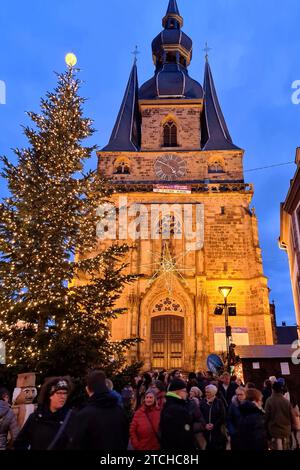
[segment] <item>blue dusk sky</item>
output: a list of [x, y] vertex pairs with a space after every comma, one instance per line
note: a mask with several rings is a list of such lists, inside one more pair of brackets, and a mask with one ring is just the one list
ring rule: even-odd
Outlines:
[[[300, 106], [292, 103], [292, 83], [300, 78], [300, 27], [300, 0], [265, 0], [178, 0], [179, 9], [184, 19], [184, 30], [194, 41], [193, 61], [190, 67], [190, 75], [202, 83], [204, 68], [204, 45], [207, 40], [210, 47], [210, 62], [223, 112], [235, 144], [246, 150], [244, 162], [245, 180], [255, 184], [254, 206], [257, 212], [265, 275], [269, 278], [270, 300], [276, 302], [278, 322], [284, 321], [295, 325], [295, 319], [287, 257], [278, 247], [280, 221], [279, 214], [280, 202], [284, 200], [295, 170], [295, 164], [252, 172], [248, 170], [294, 160], [296, 147], [300, 144], [299, 126], [300, 118]], [[141, 52], [138, 58], [139, 80], [140, 85], [152, 76], [151, 41], [161, 31], [161, 19], [166, 11], [168, 0], [59, 0], [29, 0], [16, 2], [4, 0], [1, 4], [0, 23], [1, 54], [0, 79], [6, 83], [6, 105], [0, 105], [0, 152], [15, 160], [11, 148], [27, 146], [20, 125], [29, 123], [25, 110], [39, 111], [39, 99], [57, 83], [53, 71], [64, 71], [64, 55], [70, 50], [76, 54], [84, 83], [81, 93], [87, 98], [86, 114], [93, 119], [97, 132], [91, 140], [100, 147], [107, 143], [120, 105], [133, 60], [131, 53], [137, 43]], [[6, 195], [5, 183], [1, 181], [0, 196]], [[96, 156], [88, 163], [90, 168], [96, 168]]]

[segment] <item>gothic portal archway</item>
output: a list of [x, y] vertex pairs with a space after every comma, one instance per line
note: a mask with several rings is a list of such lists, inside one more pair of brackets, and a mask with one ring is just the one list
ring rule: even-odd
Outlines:
[[161, 368], [168, 369], [182, 368], [184, 363], [184, 318], [176, 316], [166, 315], [152, 318], [151, 325], [151, 361], [153, 369]]
[[153, 368], [163, 368], [167, 369], [182, 368], [184, 363], [184, 323], [183, 310], [180, 304], [170, 297], [166, 297], [157, 303], [153, 309], [151, 321], [151, 363]]

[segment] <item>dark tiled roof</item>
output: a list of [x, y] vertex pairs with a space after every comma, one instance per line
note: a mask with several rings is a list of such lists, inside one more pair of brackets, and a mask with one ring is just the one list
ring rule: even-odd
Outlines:
[[247, 346], [236, 346], [236, 354], [242, 358], [247, 359], [257, 359], [278, 358], [291, 358], [291, 356], [296, 349], [292, 349], [290, 345], [251, 345]]
[[140, 148], [141, 127], [138, 103], [138, 84], [137, 67], [135, 62], [132, 69], [127, 86], [121, 107], [108, 145], [102, 149], [105, 151], [138, 151]]
[[178, 29], [166, 29], [156, 36], [152, 43], [152, 48], [153, 54], [158, 55], [163, 50], [163, 46], [167, 44], [168, 45], [179, 45], [186, 49], [188, 52], [192, 52], [193, 43], [190, 37], [183, 32], [182, 30]]
[[170, 98], [177, 97], [187, 99], [203, 99], [203, 90], [201, 85], [196, 81], [189, 77], [186, 69], [176, 64], [165, 64], [162, 69], [156, 73], [154, 77], [147, 81], [140, 89], [139, 95], [140, 99], [153, 99], [169, 97]]
[[291, 344], [298, 338], [297, 326], [284, 326], [280, 327], [276, 327], [277, 333], [278, 344], [284, 345]]
[[231, 138], [219, 103], [212, 75], [208, 60], [205, 65], [204, 86], [204, 111], [202, 115], [202, 139], [201, 137], [202, 150], [241, 150], [236, 146], [234, 145]]

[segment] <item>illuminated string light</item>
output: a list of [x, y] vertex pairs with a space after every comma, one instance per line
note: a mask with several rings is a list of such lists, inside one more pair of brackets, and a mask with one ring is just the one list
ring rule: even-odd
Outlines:
[[[94, 172], [83, 174], [84, 164], [96, 147], [84, 147], [81, 142], [94, 133], [92, 120], [83, 116], [84, 99], [78, 95], [80, 82], [76, 77], [75, 63], [70, 62], [68, 70], [59, 76], [56, 89], [41, 100], [41, 113], [28, 112], [34, 127], [25, 127], [24, 131], [29, 143], [28, 148], [15, 149], [19, 164], [13, 165], [6, 157], [2, 159], [4, 176], [8, 183], [10, 194], [0, 205], [0, 338], [6, 342], [7, 361], [10, 366], [20, 364], [27, 368], [42, 371], [44, 363], [51, 362], [53, 367], [63, 359], [66, 367], [73, 365], [75, 371], [91, 366], [94, 362], [105, 364], [110, 356], [115, 354], [122, 362], [122, 351], [137, 341], [129, 339], [119, 343], [111, 343], [109, 321], [124, 311], [114, 307], [124, 285], [134, 280], [135, 276], [123, 274], [125, 265], [120, 261], [129, 250], [125, 245], [111, 247], [107, 250], [96, 255], [97, 249], [95, 242], [97, 219], [96, 209], [112, 195], [112, 188]], [[86, 285], [79, 281], [79, 277], [86, 280]]]

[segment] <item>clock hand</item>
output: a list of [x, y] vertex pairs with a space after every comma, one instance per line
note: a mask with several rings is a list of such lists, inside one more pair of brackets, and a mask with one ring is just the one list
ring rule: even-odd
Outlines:
[[171, 169], [173, 174], [176, 174], [176, 170], [173, 169], [173, 167], [165, 163], [160, 161], [161, 162], [157, 162], [164, 165]]

